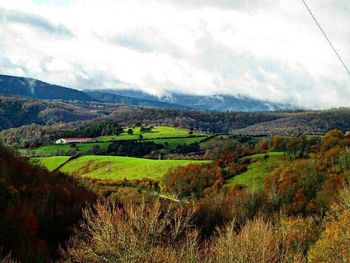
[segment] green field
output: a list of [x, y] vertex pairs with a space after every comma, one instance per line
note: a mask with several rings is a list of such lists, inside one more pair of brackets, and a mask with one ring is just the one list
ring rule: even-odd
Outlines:
[[81, 143], [77, 144], [77, 145], [79, 152], [84, 153], [92, 153], [93, 147], [98, 146], [102, 149], [106, 151], [110, 143], [106, 142], [98, 142], [96, 143]]
[[[203, 163], [206, 161], [176, 160], [154, 160], [138, 158], [107, 156], [83, 156], [69, 162], [60, 169], [61, 171], [71, 175], [77, 175], [85, 177], [107, 180], [122, 180], [125, 178], [129, 180], [147, 178], [159, 180], [168, 170], [177, 166], [183, 166], [192, 163]], [[47, 166], [49, 162], [50, 161], [46, 161]]]
[[67, 144], [68, 145], [52, 145], [42, 146], [32, 149], [22, 149], [21, 152], [26, 153], [24, 152], [29, 152], [34, 155], [56, 155], [58, 152], [62, 152], [59, 154], [68, 154], [72, 149], [72, 147], [71, 146]]
[[[163, 144], [168, 143], [168, 149], [175, 149], [177, 145], [186, 144], [190, 144], [195, 142], [199, 142], [205, 139], [208, 134], [200, 132], [195, 131], [193, 135], [188, 134], [189, 130], [164, 126], [155, 126], [150, 133], [142, 133], [144, 139], [148, 141], [153, 141], [158, 144]], [[76, 146], [81, 154], [93, 154], [92, 150], [95, 146], [99, 146], [103, 150], [107, 150], [110, 141], [117, 140], [138, 140], [140, 132], [140, 128], [133, 128], [134, 134], [130, 135], [125, 132], [117, 136], [103, 136], [95, 138], [98, 141], [94, 143], [77, 143]], [[63, 145], [54, 145], [41, 146], [33, 149], [20, 149], [20, 153], [31, 156], [41, 156], [64, 155], [69, 155], [74, 149], [71, 145], [67, 144]], [[127, 128], [123, 130], [127, 132]]]
[[157, 144], [161, 144], [165, 145], [166, 141], [167, 143], [167, 148], [171, 149], [175, 149], [176, 147], [176, 146], [184, 144], [189, 144], [202, 141], [202, 140], [206, 138], [203, 137], [188, 137], [184, 138], [177, 138], [157, 139], [145, 140], [148, 141], [152, 141]]
[[[65, 144], [67, 145], [54, 145], [42, 146], [35, 148], [31, 150], [25, 149], [21, 149], [22, 154], [29, 153], [35, 156], [39, 156], [60, 155], [69, 155], [73, 149], [71, 145]], [[186, 144], [190, 144], [195, 142], [199, 142], [205, 138], [203, 137], [185, 137], [183, 138], [152, 139], [148, 139], [144, 141], [152, 141], [157, 144], [165, 145], [167, 141], [167, 148], [171, 149], [175, 149], [177, 145]], [[93, 147], [98, 145], [102, 150], [107, 150], [108, 146], [111, 143], [106, 141], [107, 142], [85, 143], [80, 143], [76, 144], [77, 147], [80, 153], [85, 154], [92, 154]]]
[[36, 164], [38, 164], [46, 168], [50, 171], [52, 171], [59, 167], [61, 165], [65, 163], [71, 157], [65, 156], [52, 156], [54, 157], [36, 158], [32, 158], [31, 161], [32, 162]]
[[[33, 155], [38, 155], [36, 156], [45, 155], [69, 155], [72, 150], [74, 149], [71, 145], [67, 144], [63, 145], [55, 145], [57, 144], [52, 145], [42, 146], [31, 150], [27, 150], [21, 149], [22, 153], [29, 152]], [[92, 153], [92, 151], [93, 147], [98, 145], [101, 149], [107, 149], [107, 148], [109, 144], [108, 142], [98, 142], [96, 143], [80, 143], [76, 144], [77, 149], [78, 148], [79, 152], [86, 154], [88, 153]]]
[[[189, 130], [185, 129], [178, 128], [165, 126], [157, 126], [153, 128], [151, 132], [147, 133], [142, 133], [140, 132], [140, 128], [137, 128], [133, 129], [133, 134], [127, 134], [127, 132], [128, 128], [124, 129], [124, 132], [117, 136], [118, 135], [105, 136], [97, 137], [96, 140], [101, 141], [123, 140], [136, 140], [138, 139], [140, 134], [142, 134], [143, 138], [146, 139], [166, 138], [169, 137], [188, 137], [189, 135]], [[194, 131], [192, 136], [206, 136], [207, 134], [202, 132]]]
[[250, 157], [252, 161], [249, 165], [247, 171], [243, 173], [228, 180], [226, 183], [227, 186], [232, 186], [238, 184], [245, 186], [253, 190], [262, 188], [264, 184], [265, 177], [269, 175], [274, 169], [278, 168], [284, 158], [284, 154], [280, 152], [269, 152], [269, 158], [265, 159], [264, 156], [266, 154], [257, 154]]

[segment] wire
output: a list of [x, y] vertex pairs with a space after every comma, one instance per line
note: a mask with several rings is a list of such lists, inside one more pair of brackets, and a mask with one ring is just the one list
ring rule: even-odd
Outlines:
[[307, 4], [305, 0], [302, 0], [305, 6], [315, 22], [316, 22], [317, 25], [326, 39], [333, 50], [334, 52], [337, 56], [340, 61], [345, 69], [348, 73], [350, 76], [350, 71], [349, 69], [339, 54], [330, 40], [327, 36], [325, 32], [320, 24], [317, 20], [313, 13]]

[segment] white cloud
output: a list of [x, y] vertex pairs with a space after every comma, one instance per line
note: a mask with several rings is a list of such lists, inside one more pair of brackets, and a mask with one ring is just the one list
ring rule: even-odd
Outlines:
[[[350, 76], [346, 73], [300, 1], [288, 0], [231, 1], [225, 0], [157, 0], [141, 1], [103, 0], [99, 1], [79, 0], [72, 1], [44, 0], [1, 0], [0, 5], [0, 65], [2, 73], [22, 75], [76, 88], [135, 88], [155, 94], [178, 92], [197, 94], [228, 94], [253, 97], [270, 101], [288, 103], [317, 108], [340, 106], [350, 106]], [[346, 62], [350, 65], [350, 3], [346, 0], [308, 0], [311, 6]]]

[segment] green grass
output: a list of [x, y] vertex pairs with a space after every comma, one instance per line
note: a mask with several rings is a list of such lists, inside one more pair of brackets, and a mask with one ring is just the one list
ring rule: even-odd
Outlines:
[[71, 146], [67, 144], [68, 145], [53, 145], [41, 146], [28, 151], [35, 155], [53, 155], [57, 154], [58, 151], [62, 152], [62, 154], [66, 154], [70, 152], [72, 149], [72, 147]]
[[54, 170], [67, 161], [70, 157], [66, 156], [55, 156], [51, 157], [47, 157], [35, 158], [31, 158], [30, 161], [36, 164], [38, 164], [46, 168], [50, 171], [52, 171]]
[[[152, 132], [142, 134], [145, 140], [151, 140], [156, 143], [163, 144], [168, 141], [168, 149], [175, 149], [177, 145], [184, 144], [188, 144], [202, 141], [208, 134], [196, 131], [194, 133], [191, 137], [188, 133], [188, 130], [184, 129], [177, 128], [165, 126], [157, 126], [152, 129]], [[102, 150], [107, 150], [110, 141], [117, 140], [138, 140], [140, 132], [140, 128], [134, 128], [134, 134], [130, 135], [125, 132], [117, 136], [103, 136], [95, 138], [99, 142], [91, 143], [80, 143], [76, 144], [77, 147], [80, 153], [85, 154], [92, 154], [92, 150], [94, 146], [98, 145]], [[43, 146], [32, 149], [20, 149], [20, 153], [27, 154], [33, 156], [41, 156], [64, 155], [69, 155], [73, 148], [69, 144], [61, 145], [56, 145], [55, 144], [51, 145]], [[123, 130], [127, 132], [127, 128]], [[170, 138], [175, 137], [177, 138]]]
[[271, 174], [272, 171], [278, 168], [284, 158], [284, 154], [281, 152], [269, 152], [269, 158], [264, 159], [264, 154], [257, 154], [249, 157], [253, 161], [249, 165], [247, 171], [243, 173], [228, 180], [226, 183], [227, 186], [234, 186], [235, 184], [239, 184], [247, 187], [253, 190], [257, 190], [263, 188], [265, 177]]
[[150, 140], [148, 141], [152, 141], [157, 144], [162, 144], [164, 145], [167, 141], [168, 145], [167, 147], [170, 149], [174, 149], [179, 145], [185, 144], [189, 144], [202, 141], [202, 140], [206, 138], [202, 137], [188, 137], [186, 138], [174, 138], [160, 139], [156, 139]]
[[[70, 146], [72, 145], [67, 144], [63, 145], [54, 145], [42, 146], [35, 148], [31, 150], [23, 149], [20, 151], [23, 153], [29, 152], [34, 155], [40, 156], [41, 155], [55, 155], [58, 153], [64, 155], [69, 155], [69, 154], [74, 148]], [[80, 143], [76, 144], [77, 147], [80, 153], [87, 154], [92, 152], [93, 147], [97, 145], [102, 149], [106, 150], [109, 144], [109, 142], [98, 142], [96, 143]]]
[[[68, 155], [74, 149], [70, 145], [54, 145], [42, 146], [35, 148], [31, 150], [25, 149], [20, 150], [23, 154], [30, 153], [36, 156], [52, 155], [56, 155], [58, 153], [62, 155]], [[165, 142], [168, 142], [168, 149], [175, 149], [177, 145], [186, 144], [190, 144], [195, 142], [199, 142], [205, 138], [203, 137], [186, 137], [184, 138], [173, 138], [161, 139], [163, 138], [157, 139], [148, 139], [144, 141], [152, 141], [157, 144], [165, 144]], [[106, 141], [107, 142], [85, 143], [80, 143], [76, 144], [77, 147], [80, 153], [85, 154], [92, 154], [92, 150], [94, 146], [98, 145], [102, 150], [107, 150], [108, 146], [111, 143]]]
[[158, 180], [164, 176], [168, 170], [177, 166], [183, 166], [192, 163], [202, 163], [205, 161], [175, 160], [154, 160], [138, 158], [107, 156], [84, 156], [73, 160], [61, 168], [61, 171], [68, 174], [105, 180], [122, 180], [125, 178], [129, 180], [148, 178]]
[[[188, 137], [189, 135], [189, 130], [185, 129], [178, 128], [165, 126], [157, 126], [153, 128], [151, 132], [147, 133], [140, 133], [140, 128], [137, 128], [133, 129], [133, 134], [128, 134], [125, 132], [129, 129], [124, 129], [124, 132], [117, 136], [116, 135], [106, 136], [102, 136], [95, 138], [99, 141], [123, 140], [136, 140], [138, 139], [140, 134], [142, 134], [143, 138], [146, 139], [166, 138], [169, 137]], [[202, 132], [194, 131], [193, 135], [196, 136], [206, 136], [207, 134]]]
[[77, 147], [80, 153], [84, 153], [84, 154], [88, 153], [92, 153], [92, 150], [94, 146], [98, 146], [102, 149], [106, 151], [110, 143], [108, 142], [99, 142], [97, 143], [81, 143], [77, 144]]

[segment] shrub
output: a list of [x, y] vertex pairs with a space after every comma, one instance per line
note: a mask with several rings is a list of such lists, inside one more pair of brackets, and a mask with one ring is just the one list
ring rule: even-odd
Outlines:
[[168, 191], [176, 195], [180, 198], [185, 198], [189, 197], [200, 198], [211, 192], [221, 188], [222, 184], [223, 184], [222, 169], [214, 163], [209, 164], [192, 164], [182, 167], [178, 167], [166, 174], [163, 181], [163, 185], [166, 191]]
[[233, 224], [227, 226], [223, 229], [219, 230], [218, 235], [213, 241], [210, 249], [210, 257], [212, 258], [212, 262], [235, 262], [239, 263], [254, 262], [264, 263], [283, 262], [287, 248], [284, 246], [283, 239], [279, 235], [271, 223], [265, 222], [260, 218], [247, 222], [240, 231], [236, 231]]
[[325, 229], [320, 238], [310, 250], [308, 256], [310, 262], [348, 262], [350, 258], [350, 190], [345, 188], [340, 194], [341, 199], [339, 203], [334, 203], [327, 217], [328, 221], [325, 226]]
[[146, 205], [144, 202], [138, 206], [127, 204], [122, 208], [118, 208], [112, 203], [105, 201], [100, 201], [93, 208], [85, 209], [83, 213], [84, 218], [84, 222], [76, 231], [76, 235], [68, 242], [66, 250], [62, 251], [62, 255], [67, 262], [182, 262], [199, 262], [197, 247], [197, 232], [191, 229], [191, 222], [195, 209], [176, 208], [172, 206], [163, 207], [159, 201]]

